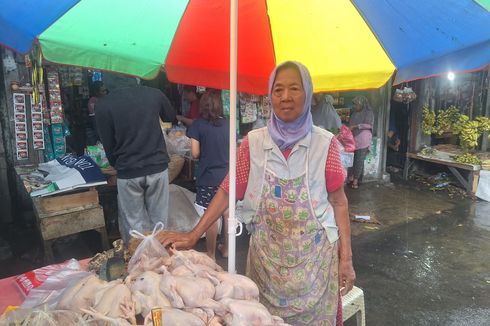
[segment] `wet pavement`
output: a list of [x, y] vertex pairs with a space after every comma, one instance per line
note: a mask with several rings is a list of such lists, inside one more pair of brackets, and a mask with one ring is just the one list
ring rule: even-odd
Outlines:
[[[355, 190], [347, 190], [351, 213], [374, 216], [381, 224], [352, 223], [354, 263], [357, 275], [356, 285], [362, 288], [365, 294], [367, 325], [490, 325], [490, 203], [480, 201], [474, 202], [466, 198], [450, 198], [444, 193], [431, 191], [418, 184], [382, 184], [368, 183]], [[37, 267], [42, 266], [42, 257], [35, 231], [32, 227], [19, 227], [19, 223], [0, 228], [0, 236], [11, 245], [12, 254], [9, 259], [0, 258], [0, 277], [4, 277]], [[96, 233], [84, 232], [83, 234], [62, 239], [55, 244], [55, 256], [58, 261], [73, 257], [86, 258], [100, 250]], [[237, 239], [237, 271], [244, 274], [248, 242], [248, 236], [244, 234]], [[217, 261], [226, 268], [227, 260], [217, 255]], [[197, 248], [203, 250], [205, 241], [200, 241]], [[355, 325], [354, 320], [349, 320], [346, 325]], [[23, 219], [29, 221], [28, 213]]]
[[[422, 188], [415, 191], [404, 185], [389, 186], [365, 185], [369, 190], [364, 191], [366, 200], [380, 201], [378, 208], [374, 210], [382, 224], [377, 230], [358, 231], [367, 225], [354, 225], [357, 235], [353, 237], [353, 249], [354, 263], [357, 274], [357, 285], [363, 289], [365, 294], [367, 325], [490, 325], [490, 202], [473, 202], [468, 199], [451, 200], [448, 206], [444, 208], [444, 194], [435, 194]], [[362, 194], [348, 194], [352, 203], [354, 197]], [[393, 197], [398, 199], [392, 202]]]

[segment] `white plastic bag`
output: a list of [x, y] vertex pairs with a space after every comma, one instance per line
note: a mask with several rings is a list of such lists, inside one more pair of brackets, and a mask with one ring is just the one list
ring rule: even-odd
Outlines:
[[64, 290], [68, 288], [82, 278], [87, 276], [91, 273], [81, 270], [79, 263], [74, 258], [66, 266], [49, 276], [39, 287], [31, 289], [25, 300], [20, 307], [25, 308], [32, 308], [46, 303], [50, 308], [56, 307], [60, 297]]
[[154, 270], [160, 267], [167, 262], [170, 257], [163, 245], [159, 242], [156, 236], [163, 228], [163, 223], [157, 222], [151, 235], [146, 236], [135, 230], [130, 230], [130, 235], [135, 238], [142, 239], [141, 243], [137, 247], [134, 254], [131, 258], [128, 264], [128, 273], [131, 275], [137, 275], [149, 270]]

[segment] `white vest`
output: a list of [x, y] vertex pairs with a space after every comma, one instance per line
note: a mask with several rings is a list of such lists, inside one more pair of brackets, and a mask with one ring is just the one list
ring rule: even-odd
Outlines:
[[263, 185], [266, 165], [265, 161], [267, 158], [267, 169], [271, 171], [278, 177], [284, 179], [291, 179], [301, 176], [308, 170], [307, 180], [311, 206], [312, 210], [325, 230], [330, 243], [334, 243], [338, 238], [338, 231], [335, 220], [333, 208], [329, 202], [325, 179], [325, 169], [328, 151], [333, 135], [329, 132], [321, 128], [313, 126], [313, 130], [294, 146], [287, 160], [272, 139], [266, 127], [250, 131], [248, 135], [250, 156], [250, 172], [242, 208], [238, 214], [240, 221], [246, 224], [249, 230], [254, 229], [250, 224], [257, 210], [261, 197], [261, 190]]

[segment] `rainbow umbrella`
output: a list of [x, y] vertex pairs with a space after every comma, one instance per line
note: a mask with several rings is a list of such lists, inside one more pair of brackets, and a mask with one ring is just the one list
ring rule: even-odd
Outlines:
[[[258, 94], [266, 94], [268, 75], [276, 64], [286, 60], [296, 60], [305, 64], [312, 74], [315, 90], [324, 91], [377, 88], [385, 84], [397, 70], [396, 83], [454, 71], [468, 71], [482, 68], [490, 62], [490, 17], [487, 0], [411, 0], [304, 0], [139, 0], [25, 0], [20, 3], [9, 0], [0, 0], [0, 44], [26, 54], [35, 42], [39, 45], [45, 59], [52, 62], [119, 72], [148, 79], [156, 77], [161, 68], [165, 67], [169, 80], [179, 83], [226, 89], [230, 89], [230, 108], [236, 108], [236, 90]], [[230, 127], [230, 246], [229, 271], [235, 271], [234, 251], [235, 163], [236, 156], [235, 110], [231, 110]]]
[[[396, 69], [396, 83], [444, 73], [480, 69], [490, 61], [490, 14], [484, 7], [489, 5], [487, 0], [450, 0], [446, 1], [430, 0], [352, 0], [322, 0], [300, 1], [274, 0], [239, 0], [238, 5], [238, 60], [237, 71], [239, 91], [262, 94], [266, 93], [268, 75], [276, 63], [291, 59], [303, 62], [311, 70], [316, 90], [326, 91], [377, 88], [386, 83]], [[229, 85], [230, 41], [230, 0], [224, 0], [57, 0], [25, 0], [20, 4], [14, 1], [0, 0], [0, 43], [25, 54], [30, 50], [34, 42], [38, 42], [45, 59], [52, 62], [119, 72], [147, 79], [155, 78], [163, 65], [167, 71], [169, 79], [175, 82], [227, 89]]]

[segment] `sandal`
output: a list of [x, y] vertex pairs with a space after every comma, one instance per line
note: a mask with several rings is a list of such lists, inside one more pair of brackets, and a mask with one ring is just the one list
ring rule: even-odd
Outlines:
[[358, 189], [359, 185], [357, 184], [351, 183], [350, 186], [352, 189]]

